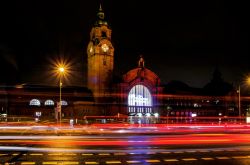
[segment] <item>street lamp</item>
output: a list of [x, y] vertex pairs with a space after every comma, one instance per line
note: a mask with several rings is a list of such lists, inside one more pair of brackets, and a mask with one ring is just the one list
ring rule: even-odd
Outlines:
[[58, 68], [59, 74], [59, 108], [58, 113], [59, 111], [59, 116], [60, 126], [61, 124], [61, 114], [62, 102], [61, 98], [62, 92], [61, 93], [62, 85], [62, 77], [65, 71], [65, 68], [61, 66], [61, 67]]
[[238, 94], [238, 105], [239, 113], [239, 117], [241, 117], [241, 96], [240, 92], [241, 88], [239, 84], [237, 92]]
[[[246, 123], [250, 123], [250, 114], [249, 109], [247, 109], [246, 116]], [[249, 87], [250, 84], [250, 75], [248, 75], [245, 82]]]
[[[241, 117], [241, 87], [240, 83], [237, 90], [238, 96], [238, 105], [239, 113], [239, 117]], [[247, 76], [244, 82], [245, 85], [250, 85], [250, 76]]]
[[73, 65], [73, 61], [72, 61], [69, 59], [63, 57], [59, 57], [56, 59], [50, 59], [52, 72], [49, 72], [54, 76], [52, 77], [56, 77], [57, 84], [59, 79], [59, 101], [57, 102], [57, 106], [55, 109], [55, 117], [57, 121], [56, 120], [57, 124], [59, 121], [61, 125], [62, 111], [61, 113], [62, 103], [62, 88], [63, 84], [62, 81], [66, 82], [64, 83], [66, 84], [69, 80], [68, 78], [71, 76], [72, 72], [71, 68]]

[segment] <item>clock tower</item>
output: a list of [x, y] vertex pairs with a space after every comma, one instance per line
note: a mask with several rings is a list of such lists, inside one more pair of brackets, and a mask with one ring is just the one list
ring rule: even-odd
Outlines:
[[100, 97], [105, 96], [105, 94], [109, 93], [112, 80], [113, 71], [114, 59], [114, 50], [113, 46], [111, 42], [111, 32], [112, 32], [104, 16], [105, 16], [101, 5], [100, 6], [99, 10], [97, 14], [97, 19], [94, 25], [91, 30], [90, 35], [90, 40], [87, 48], [87, 52], [88, 58], [87, 56], [88, 66], [88, 88], [92, 90], [93, 93], [95, 98], [99, 98]]

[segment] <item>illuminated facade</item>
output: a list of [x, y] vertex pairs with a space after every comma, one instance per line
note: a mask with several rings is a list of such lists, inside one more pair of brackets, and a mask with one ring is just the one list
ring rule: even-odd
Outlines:
[[161, 103], [159, 96], [162, 92], [162, 88], [160, 85], [160, 80], [158, 76], [153, 72], [145, 67], [143, 57], [141, 56], [138, 63], [138, 67], [129, 71], [125, 74], [123, 76], [123, 81], [121, 84], [121, 90], [122, 96], [123, 96], [121, 101], [126, 103], [126, 111], [125, 111], [128, 116], [157, 116]]
[[[168, 116], [177, 117], [222, 116], [237, 116], [239, 111], [238, 96], [234, 89], [222, 82], [218, 73], [214, 74], [215, 79], [206, 87], [207, 91], [211, 92], [214, 86], [216, 87], [214, 91], [218, 92], [218, 83], [220, 84], [219, 89], [226, 86], [224, 93], [220, 95], [213, 95], [213, 93], [207, 93], [200, 89], [198, 93], [196, 89], [190, 89], [186, 90], [181, 87], [173, 89], [173, 86], [163, 86], [158, 75], [146, 67], [142, 56], [139, 58], [137, 67], [132, 69], [123, 75], [121, 82], [114, 82], [113, 76], [114, 62], [114, 48], [112, 44], [111, 35], [112, 30], [105, 19], [101, 5], [97, 15], [97, 19], [90, 32], [90, 38], [87, 50], [87, 88], [79, 87], [63, 87], [62, 92], [63, 103], [62, 114], [64, 118], [68, 118], [72, 117], [82, 119], [88, 116], [108, 116], [112, 117], [122, 115], [130, 119], [131, 117], [139, 122], [138, 118], [144, 119], [153, 118], [159, 118]], [[58, 87], [33, 87], [25, 86], [21, 88], [14, 87], [0, 90], [0, 95], [1, 99], [0, 106], [2, 109], [1, 113], [5, 112], [14, 116], [33, 116], [38, 113], [44, 117], [53, 118], [59, 95]], [[242, 97], [242, 115], [249, 109], [249, 97]]]
[[[16, 86], [9, 86], [0, 88], [0, 114], [6, 114], [12, 117], [25, 117], [34, 118], [38, 113], [40, 118], [55, 119], [55, 109], [59, 100], [59, 94], [58, 87], [35, 85], [20, 85]], [[62, 117], [66, 118], [70, 118], [74, 116], [83, 116], [87, 114], [90, 115], [97, 115], [96, 111], [92, 111], [94, 99], [91, 91], [84, 87], [63, 87], [62, 90]]]
[[97, 14], [97, 20], [91, 30], [90, 35], [90, 40], [87, 48], [88, 60], [88, 88], [92, 90], [95, 100], [95, 106], [92, 108], [98, 111], [99, 109], [99, 115], [113, 115], [122, 114], [130, 116], [152, 116], [159, 113], [159, 109], [160, 101], [158, 95], [162, 92], [162, 88], [160, 86], [160, 80], [158, 76], [144, 66], [144, 59], [141, 57], [138, 62], [138, 67], [130, 71], [123, 76], [123, 81], [120, 83], [113, 83], [114, 53], [114, 48], [111, 41], [111, 30], [104, 16], [104, 13], [100, 5], [100, 8]]
[[[162, 85], [158, 76], [146, 67], [142, 56], [139, 58], [137, 67], [122, 75], [122, 82], [118, 83], [114, 83], [112, 80], [114, 60], [114, 48], [111, 42], [111, 30], [104, 18], [104, 13], [101, 6], [97, 15], [97, 20], [90, 33], [90, 40], [87, 48], [88, 60], [88, 88], [91, 89], [95, 97], [95, 103], [94, 110], [99, 111], [99, 115], [110, 116], [120, 114], [137, 117], [147, 117], [151, 116], [155, 117], [162, 116], [178, 116], [191, 117], [196, 115], [199, 116], [217, 116], [218, 114], [225, 115], [233, 115], [237, 114], [237, 102], [235, 96], [217, 97], [204, 96], [204, 92], [196, 93], [192, 91], [192, 90], [184, 94], [179, 94], [177, 93], [173, 95], [167, 92]], [[219, 100], [215, 105], [213, 104], [215, 100]], [[208, 100], [212, 101], [209, 103], [206, 101]]]
[[100, 98], [104, 95], [108, 94], [110, 91], [110, 86], [112, 82], [113, 69], [114, 61], [114, 50], [113, 46], [111, 42], [111, 32], [112, 32], [108, 25], [107, 21], [105, 21], [104, 13], [101, 6], [100, 7], [99, 11], [97, 14], [97, 20], [91, 30], [90, 35], [90, 40], [87, 49], [88, 58], [87, 56], [88, 66], [88, 88], [91, 89], [95, 97], [96, 101], [100, 101], [99, 97]]

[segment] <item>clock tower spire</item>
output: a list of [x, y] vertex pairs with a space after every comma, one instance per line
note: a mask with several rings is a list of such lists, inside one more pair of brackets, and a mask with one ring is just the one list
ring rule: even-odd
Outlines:
[[90, 40], [87, 49], [88, 58], [87, 56], [88, 66], [88, 86], [92, 91], [95, 97], [96, 98], [97, 98], [108, 93], [109, 93], [110, 86], [112, 82], [113, 69], [114, 61], [114, 48], [111, 42], [111, 33], [112, 31], [108, 24], [108, 23], [105, 19], [105, 15], [102, 7], [100, 3], [100, 5], [99, 9], [97, 13], [97, 18], [91, 30], [90, 35]]

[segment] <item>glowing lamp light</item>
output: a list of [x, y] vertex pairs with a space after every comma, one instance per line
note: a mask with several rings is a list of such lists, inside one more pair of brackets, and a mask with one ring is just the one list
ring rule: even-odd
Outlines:
[[196, 117], [198, 115], [196, 113], [192, 113], [191, 116], [192, 117]]
[[7, 117], [7, 114], [1, 114], [0, 116], [5, 117]]
[[138, 113], [138, 117], [142, 117], [142, 113]]
[[149, 112], [148, 114], [147, 112], [146, 117], [150, 117], [151, 116]]
[[58, 59], [49, 59], [51, 64], [51, 68], [52, 72], [51, 71], [52, 76], [57, 78], [59, 79], [57, 80], [62, 79], [64, 83], [65, 82], [69, 81], [69, 77], [70, 79], [72, 72], [73, 74], [73, 70], [70, 68], [74, 65], [73, 63], [75, 62], [65, 58], [61, 57], [56, 58]]
[[59, 67], [59, 70], [62, 74], [65, 70], [64, 67]]
[[160, 114], [156, 113], [153, 115], [157, 118], [160, 116], [158, 115]]
[[249, 75], [246, 81], [248, 86], [249, 84], [250, 86], [250, 76]]
[[198, 104], [196, 103], [193, 104], [194, 107], [198, 107]]
[[250, 117], [246, 117], [246, 122], [249, 123], [250, 123]]

